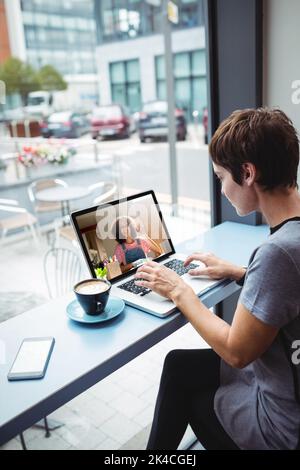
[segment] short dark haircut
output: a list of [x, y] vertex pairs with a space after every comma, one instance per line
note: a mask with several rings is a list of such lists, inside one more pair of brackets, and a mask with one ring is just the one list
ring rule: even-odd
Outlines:
[[297, 172], [299, 161], [299, 144], [297, 132], [291, 121], [284, 112], [278, 109], [259, 108], [257, 109], [247, 109], [234, 111], [229, 117], [222, 122], [214, 134], [209, 146], [209, 151], [213, 162], [228, 170], [237, 184], [242, 185], [244, 172], [242, 165], [248, 162], [254, 164], [258, 172], [256, 182], [265, 190], [271, 190], [279, 188], [297, 187]]
[[126, 239], [124, 239], [120, 229], [120, 222], [121, 220], [125, 220], [129, 229], [130, 236], [135, 240], [137, 238], [137, 234], [135, 226], [133, 220], [129, 217], [125, 216], [121, 216], [117, 218], [112, 227], [112, 233], [115, 238], [116, 238], [117, 242], [121, 244], [126, 242]]

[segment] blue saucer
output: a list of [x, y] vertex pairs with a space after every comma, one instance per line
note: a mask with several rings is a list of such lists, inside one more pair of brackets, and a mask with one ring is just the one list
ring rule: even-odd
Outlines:
[[96, 315], [90, 315], [86, 314], [76, 299], [69, 303], [66, 310], [68, 317], [73, 320], [78, 322], [91, 324], [103, 322], [113, 319], [121, 313], [125, 307], [125, 303], [122, 299], [110, 296], [107, 304], [105, 309], [103, 313]]

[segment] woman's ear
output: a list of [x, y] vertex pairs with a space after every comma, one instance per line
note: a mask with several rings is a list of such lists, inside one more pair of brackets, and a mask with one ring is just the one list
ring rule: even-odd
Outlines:
[[249, 162], [242, 164], [244, 181], [247, 186], [252, 186], [255, 182], [257, 174], [257, 171], [255, 165]]

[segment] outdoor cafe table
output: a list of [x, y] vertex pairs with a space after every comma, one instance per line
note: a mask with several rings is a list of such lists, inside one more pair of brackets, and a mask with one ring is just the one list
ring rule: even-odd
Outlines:
[[[130, 306], [126, 306], [124, 312], [115, 319], [100, 326], [84, 326], [68, 319], [66, 315], [66, 307], [75, 296], [71, 293], [63, 297], [42, 305], [0, 324], [0, 445], [7, 441], [34, 424], [127, 363], [187, 323], [184, 316], [177, 311], [163, 320]], [[178, 251], [189, 253], [195, 250], [209, 251], [236, 264], [247, 265], [251, 252], [267, 238], [268, 230], [266, 226], [251, 226], [229, 222], [226, 222], [193, 239], [183, 243], [177, 247]], [[41, 380], [12, 382], [7, 381], [8, 373], [22, 340], [27, 337], [38, 337], [41, 336], [53, 336], [56, 342], [45, 377]], [[240, 289], [234, 281], [226, 280], [201, 296], [202, 301], [209, 309]]]
[[69, 186], [65, 187], [59, 186], [49, 188], [45, 189], [36, 192], [35, 197], [37, 201], [44, 202], [55, 202], [61, 203], [62, 213], [63, 218], [70, 214], [70, 201], [80, 199], [89, 196], [90, 192], [88, 188], [81, 186]]

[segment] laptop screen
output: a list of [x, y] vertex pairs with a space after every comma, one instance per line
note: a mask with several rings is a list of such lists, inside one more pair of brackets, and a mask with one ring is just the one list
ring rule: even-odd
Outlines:
[[106, 276], [108, 280], [114, 281], [133, 273], [142, 264], [148, 260], [161, 260], [175, 252], [174, 248], [161, 214], [154, 192], [150, 191], [133, 196], [76, 212], [72, 213], [72, 221], [82, 248], [91, 273], [93, 277], [99, 277]]

